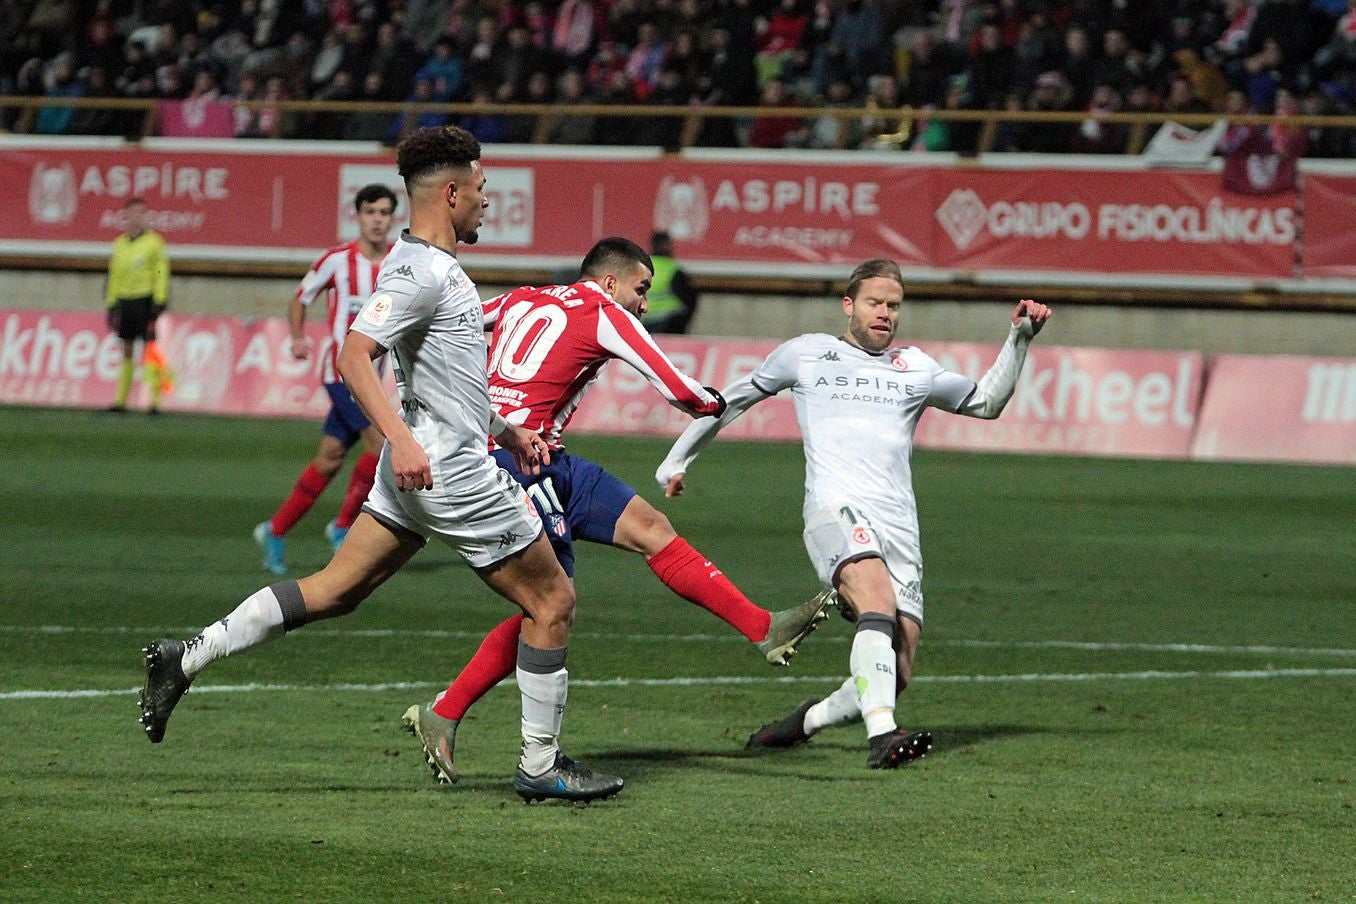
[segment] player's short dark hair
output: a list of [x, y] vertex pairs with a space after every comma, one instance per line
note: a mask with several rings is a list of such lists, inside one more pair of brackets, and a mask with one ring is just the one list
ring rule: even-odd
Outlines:
[[581, 263], [580, 272], [582, 277], [596, 277], [608, 272], [618, 272], [626, 266], [638, 263], [642, 264], [653, 274], [654, 266], [650, 255], [636, 243], [623, 237], [612, 236], [599, 240], [588, 252]]
[[902, 286], [904, 281], [901, 271], [897, 263], [891, 260], [878, 258], [867, 260], [859, 264], [850, 275], [846, 291], [846, 296], [855, 300], [863, 281], [873, 278], [885, 278], [894, 280]]
[[360, 211], [363, 205], [386, 199], [391, 201], [393, 212], [398, 206], [398, 198], [394, 191], [385, 184], [373, 183], [364, 186], [355, 194], [354, 207], [356, 211]]
[[448, 169], [466, 169], [481, 156], [480, 143], [471, 133], [455, 125], [423, 128], [414, 131], [398, 144], [397, 151], [397, 166], [399, 174], [408, 184], [439, 170]]

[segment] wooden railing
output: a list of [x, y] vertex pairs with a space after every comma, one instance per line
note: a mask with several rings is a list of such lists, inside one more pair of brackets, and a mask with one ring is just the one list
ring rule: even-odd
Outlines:
[[[1088, 120], [1127, 127], [1126, 154], [1140, 154], [1155, 128], [1168, 121], [1201, 129], [1222, 120], [1257, 125], [1283, 124], [1307, 128], [1356, 130], [1356, 116], [1299, 116], [1150, 113], [1091, 114], [1085, 111], [1053, 112], [989, 110], [929, 110], [912, 108], [728, 107], [573, 104], [504, 104], [235, 100], [236, 108], [257, 113], [272, 112], [271, 138], [314, 138], [304, 119], [355, 114], [385, 114], [405, 120], [395, 138], [409, 131], [422, 114], [443, 114], [452, 120], [469, 115], [533, 118], [532, 143], [548, 143], [555, 122], [572, 117], [679, 120], [677, 148], [697, 145], [707, 120], [731, 119], [746, 122], [762, 117], [795, 118], [809, 124], [826, 117], [839, 120], [839, 147], [853, 123], [869, 124], [864, 134], [883, 147], [907, 145], [921, 122], [978, 123], [979, 130], [974, 150], [990, 152], [1000, 123], [1042, 123], [1076, 125]], [[39, 110], [50, 107], [125, 112], [128, 127], [117, 133], [133, 138], [154, 136], [158, 132], [157, 101], [148, 99], [0, 96], [0, 114], [16, 111], [13, 133], [31, 133]]]

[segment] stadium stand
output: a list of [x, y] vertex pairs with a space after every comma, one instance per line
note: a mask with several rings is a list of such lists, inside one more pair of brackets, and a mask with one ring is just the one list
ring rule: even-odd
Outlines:
[[[968, 152], [984, 149], [1115, 154], [1127, 150], [1128, 129], [1102, 117], [1119, 112], [1182, 114], [1295, 111], [1307, 115], [1348, 116], [1356, 105], [1356, 0], [778, 0], [237, 0], [14, 0], [0, 7], [0, 97], [380, 102], [722, 107], [760, 103], [787, 108], [911, 110], [907, 118], [709, 118], [689, 136], [675, 117], [553, 116], [424, 112], [351, 106], [344, 112], [289, 112], [261, 103], [236, 108], [235, 136], [323, 137], [392, 140], [411, 125], [458, 120], [485, 141], [783, 147], [887, 147]], [[0, 107], [0, 128], [44, 134], [137, 134], [142, 118], [132, 109], [50, 105], [27, 117], [21, 106]], [[986, 135], [978, 122], [947, 117], [947, 113], [985, 110], [1089, 113], [1053, 127], [1013, 121]], [[1350, 129], [1309, 129], [1308, 155], [1352, 157], [1356, 138]]]

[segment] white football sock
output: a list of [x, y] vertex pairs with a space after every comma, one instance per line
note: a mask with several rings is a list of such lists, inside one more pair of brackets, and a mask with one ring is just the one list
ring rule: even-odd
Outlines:
[[259, 645], [300, 624], [289, 624], [282, 603], [287, 602], [294, 615], [301, 598], [293, 580], [259, 590], [241, 603], [227, 616], [207, 627], [197, 636], [187, 641], [181, 665], [187, 677], [192, 678], [210, 663]]
[[896, 658], [892, 643], [894, 619], [874, 613], [865, 613], [858, 619], [858, 628], [851, 647], [850, 666], [856, 691], [857, 703], [865, 721], [868, 737], [872, 737], [895, 730], [894, 709], [896, 694]]
[[559, 751], [558, 743], [568, 691], [568, 673], [564, 666], [566, 648], [541, 649], [532, 647], [520, 640], [516, 676], [522, 698], [522, 740], [520, 767], [528, 776], [540, 775], [552, 767]]
[[810, 708], [805, 715], [803, 729], [807, 736], [814, 734], [823, 728], [850, 722], [861, 717], [854, 679], [849, 678], [830, 695]]

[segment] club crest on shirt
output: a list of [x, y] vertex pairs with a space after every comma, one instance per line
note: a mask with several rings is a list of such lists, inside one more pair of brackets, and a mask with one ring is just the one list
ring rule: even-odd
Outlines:
[[392, 299], [389, 294], [383, 293], [373, 297], [364, 308], [361, 315], [362, 319], [375, 326], [381, 326], [388, 320], [392, 310]]
[[550, 513], [548, 516], [548, 521], [551, 532], [556, 536], [562, 538], [566, 536], [567, 526], [564, 516], [558, 513]]
[[900, 371], [904, 371], [908, 369], [908, 363], [900, 353], [897, 352], [891, 356], [890, 364], [893, 368]]
[[865, 528], [861, 526], [856, 526], [852, 532], [852, 541], [860, 545], [865, 545], [869, 544], [870, 540], [869, 534]]

